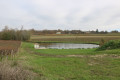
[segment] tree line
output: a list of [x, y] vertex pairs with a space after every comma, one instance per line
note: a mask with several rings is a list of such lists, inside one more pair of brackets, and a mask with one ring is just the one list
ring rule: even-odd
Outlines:
[[9, 29], [6, 25], [5, 27], [0, 33], [0, 40], [14, 40], [25, 41], [30, 39], [30, 31], [26, 30], [22, 30], [24, 29], [22, 27], [21, 30], [13, 29]]
[[29, 31], [33, 32], [31, 33], [35, 35], [46, 34], [57, 34], [55, 33], [60, 32], [62, 34], [101, 34], [114, 33], [120, 33], [116, 30], [114, 30], [110, 32], [106, 31], [99, 31], [98, 29], [89, 31], [75, 30], [59, 30], [61, 29], [55, 30], [36, 30], [32, 29]]

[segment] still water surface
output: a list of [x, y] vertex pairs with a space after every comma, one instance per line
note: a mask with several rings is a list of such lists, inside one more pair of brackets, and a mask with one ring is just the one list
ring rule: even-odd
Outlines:
[[99, 45], [93, 44], [86, 44], [72, 43], [39, 43], [39, 49], [84, 49], [91, 48], [95, 48], [99, 47]]

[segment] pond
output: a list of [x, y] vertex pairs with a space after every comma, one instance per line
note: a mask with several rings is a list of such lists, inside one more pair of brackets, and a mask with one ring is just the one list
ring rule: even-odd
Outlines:
[[40, 44], [36, 43], [35, 42], [34, 48], [37, 49], [82, 49], [95, 48], [99, 47], [99, 45], [93, 44], [87, 44], [73, 43], [38, 43]]

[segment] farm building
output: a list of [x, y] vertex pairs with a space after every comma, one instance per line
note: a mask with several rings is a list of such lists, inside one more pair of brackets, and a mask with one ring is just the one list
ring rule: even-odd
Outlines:
[[61, 34], [61, 32], [56, 32], [56, 34]]

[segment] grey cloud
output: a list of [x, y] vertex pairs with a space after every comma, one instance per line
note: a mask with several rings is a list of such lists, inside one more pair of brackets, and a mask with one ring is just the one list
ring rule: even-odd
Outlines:
[[8, 0], [1, 0], [0, 3], [0, 25], [7, 25], [11, 27], [13, 26], [19, 27], [17, 26], [23, 25], [27, 29], [33, 28], [38, 29], [75, 29], [90, 30], [97, 29], [97, 28], [101, 30], [120, 29], [118, 25], [120, 25], [119, 20], [120, 22], [120, 14], [119, 16], [120, 10], [120, 1], [118, 0]]

